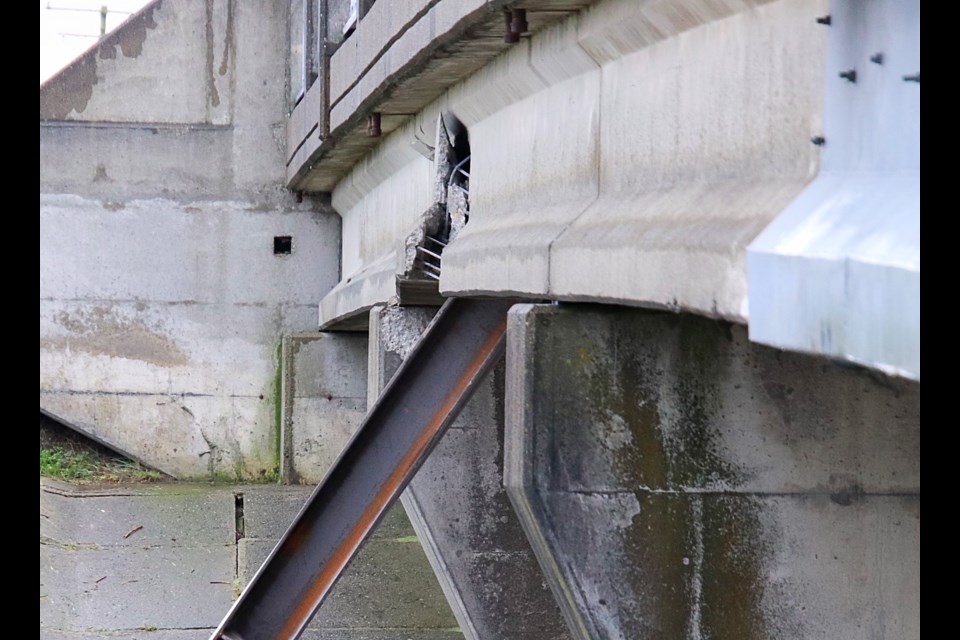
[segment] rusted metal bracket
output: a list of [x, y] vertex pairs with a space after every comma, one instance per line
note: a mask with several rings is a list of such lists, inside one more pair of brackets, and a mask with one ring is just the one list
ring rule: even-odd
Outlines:
[[334, 585], [391, 505], [396, 501], [489, 369], [504, 355], [507, 311], [515, 301], [451, 299], [446, 302], [368, 414], [362, 424], [260, 569], [247, 585], [210, 640], [297, 639]]

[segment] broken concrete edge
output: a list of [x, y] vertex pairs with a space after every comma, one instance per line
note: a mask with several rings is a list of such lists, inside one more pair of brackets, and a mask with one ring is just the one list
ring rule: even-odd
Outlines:
[[150, 464], [146, 462], [141, 458], [96, 435], [93, 431], [73, 422], [67, 420], [45, 409], [41, 405], [40, 410], [40, 414], [50, 420], [77, 433], [85, 438], [90, 440], [112, 451], [117, 454], [133, 461], [149, 470], [159, 471], [173, 478], [177, 478], [177, 476], [169, 471]]
[[529, 401], [534, 391], [533, 379], [528, 365], [532, 356], [529, 349], [534, 343], [538, 316], [558, 313], [555, 304], [516, 304], [508, 311], [507, 328], [505, 413], [504, 420], [504, 487], [545, 578], [561, 611], [570, 633], [576, 638], [585, 640], [601, 636], [593, 632], [580, 612], [589, 610], [582, 594], [571, 591], [563, 569], [556, 563], [550, 531], [538, 514], [545, 513], [534, 489], [530, 461], [534, 460], [532, 436], [533, 430], [527, 428], [531, 409]]

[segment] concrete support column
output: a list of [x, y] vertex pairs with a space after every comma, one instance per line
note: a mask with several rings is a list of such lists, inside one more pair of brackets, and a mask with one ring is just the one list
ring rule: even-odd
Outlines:
[[816, 357], [793, 354], [749, 343], [745, 327], [692, 316], [618, 307], [518, 305], [511, 310], [508, 327], [505, 476], [506, 486], [574, 637], [621, 639], [908, 638], [920, 636], [920, 385]]
[[281, 404], [278, 418], [280, 422], [281, 480], [287, 484], [315, 484], [320, 481], [362, 421], [366, 411], [366, 362], [367, 336], [363, 333], [329, 333], [312, 332], [284, 336], [282, 343], [281, 370]]
[[[501, 363], [488, 376], [403, 494], [402, 502], [466, 638], [471, 639], [513, 639], [546, 640], [567, 638], [562, 618], [503, 488], [503, 417], [504, 367]], [[430, 307], [375, 307], [370, 314], [368, 403], [372, 406], [382, 389], [416, 343], [437, 309]]]

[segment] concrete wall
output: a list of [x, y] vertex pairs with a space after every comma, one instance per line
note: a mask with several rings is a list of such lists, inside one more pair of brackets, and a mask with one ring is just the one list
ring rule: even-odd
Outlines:
[[[403, 494], [402, 502], [466, 639], [488, 639], [561, 640], [567, 638], [558, 609], [547, 588], [532, 551], [503, 489], [503, 418], [504, 368], [501, 362], [484, 380]], [[433, 316], [435, 307], [376, 307], [370, 313], [369, 401], [371, 405], [415, 344]]]
[[347, 442], [361, 424], [367, 409], [367, 335], [363, 333], [324, 333], [313, 332], [284, 336], [282, 357], [281, 478], [283, 482], [314, 484], [320, 482]]
[[[283, 187], [285, 96], [287, 25], [282, 3], [166, 0], [153, 4], [40, 88], [40, 404], [48, 409], [173, 475], [257, 478], [272, 474], [277, 464], [278, 361], [281, 335], [316, 327], [316, 303], [338, 281], [339, 219], [320, 199], [299, 202]], [[292, 236], [292, 253], [274, 256], [274, 236]]]
[[575, 638], [914, 638], [920, 635], [920, 384], [807, 356], [786, 353], [749, 342], [744, 327], [683, 315], [609, 307], [518, 305], [511, 311], [508, 326], [506, 450], [505, 483]]

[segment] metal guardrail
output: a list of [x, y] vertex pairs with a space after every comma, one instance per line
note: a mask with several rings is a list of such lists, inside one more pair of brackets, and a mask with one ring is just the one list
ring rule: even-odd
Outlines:
[[210, 639], [239, 640], [294, 639], [299, 637], [348, 564], [413, 477], [476, 388], [484, 374], [504, 355], [507, 312], [514, 301], [451, 299], [446, 302], [325, 477], [262, 566], [253, 577]]

